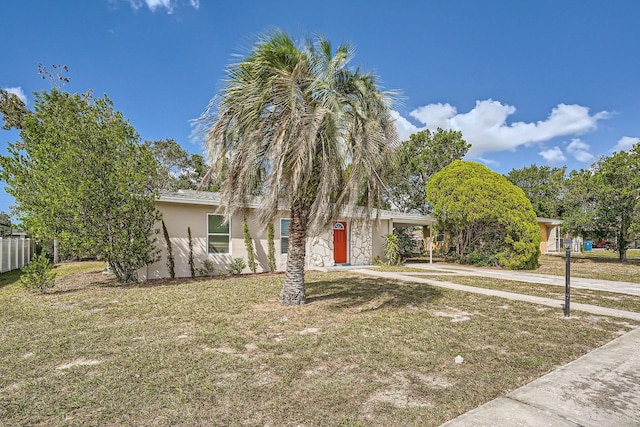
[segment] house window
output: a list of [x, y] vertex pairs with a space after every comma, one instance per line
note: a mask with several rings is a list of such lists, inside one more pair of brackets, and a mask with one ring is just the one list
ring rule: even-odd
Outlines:
[[445, 235], [443, 234], [438, 234], [436, 237], [436, 242], [444, 242], [445, 240]]
[[230, 220], [225, 224], [223, 215], [207, 214], [207, 229], [208, 253], [217, 254], [230, 254]]
[[289, 238], [289, 229], [290, 219], [281, 219], [280, 224], [280, 230], [281, 254], [288, 254]]

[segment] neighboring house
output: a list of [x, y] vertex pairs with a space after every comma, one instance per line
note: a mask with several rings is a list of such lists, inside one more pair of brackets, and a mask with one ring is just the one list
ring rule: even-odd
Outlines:
[[537, 218], [540, 231], [541, 240], [540, 247], [541, 254], [556, 253], [561, 251], [564, 246], [563, 243], [563, 237], [561, 233], [561, 228], [562, 222], [561, 220], [539, 217]]
[[[541, 238], [540, 249], [542, 254], [551, 254], [564, 252], [565, 250], [564, 240], [565, 236], [562, 235], [561, 230], [562, 221], [557, 219], [553, 219], [537, 217]], [[582, 238], [578, 237], [572, 237], [572, 252], [580, 252], [582, 243]]]
[[[259, 199], [247, 204], [228, 220], [219, 212], [221, 196], [217, 193], [188, 191], [162, 193], [156, 204], [157, 209], [161, 212], [171, 240], [174, 259], [176, 277], [190, 277], [188, 228], [191, 229], [195, 267], [200, 268], [207, 259], [219, 270], [225, 272], [235, 257], [247, 259], [242, 227], [246, 216], [252, 238], [259, 272], [268, 271], [267, 262], [268, 247], [266, 231], [255, 220], [255, 210], [259, 208]], [[308, 269], [337, 265], [372, 265], [376, 257], [384, 258], [384, 236], [392, 232], [394, 227], [415, 226], [431, 226], [436, 220], [427, 216], [380, 210], [369, 220], [357, 220], [346, 215], [340, 218], [322, 234], [307, 238], [306, 265]], [[288, 245], [289, 210], [283, 205], [279, 218], [273, 222], [277, 271], [285, 271]], [[140, 270], [139, 275], [140, 280], [168, 277], [166, 244], [161, 233], [157, 238], [161, 253], [161, 260]], [[247, 267], [243, 272], [249, 272]]]
[[[542, 254], [551, 254], [564, 252], [564, 238], [561, 233], [561, 229], [562, 221], [557, 219], [553, 219], [538, 217], [537, 219], [541, 237], [540, 250]], [[433, 251], [446, 251], [448, 244], [448, 238], [446, 234], [441, 233], [437, 234], [433, 246]], [[582, 241], [581, 237], [572, 238], [572, 252], [580, 252]], [[429, 235], [428, 230], [425, 230], [425, 239], [429, 240], [428, 237]]]
[[9, 237], [12, 235], [13, 229], [12, 231], [12, 226], [10, 222], [4, 222], [0, 221], [0, 237]]

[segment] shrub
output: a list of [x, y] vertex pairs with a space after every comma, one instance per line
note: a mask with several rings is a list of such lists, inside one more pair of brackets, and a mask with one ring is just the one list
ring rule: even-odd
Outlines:
[[232, 263], [231, 264], [228, 269], [229, 273], [233, 274], [234, 275], [240, 275], [245, 267], [246, 267], [246, 264], [243, 258], [237, 257], [239, 258], [234, 258]]
[[202, 267], [197, 269], [199, 275], [207, 277], [210, 277], [219, 275], [219, 271], [216, 268], [214, 263], [210, 260], [209, 259], [205, 259], [202, 263]]
[[540, 234], [535, 213], [529, 201], [522, 190], [508, 181], [505, 177], [492, 171], [480, 164], [472, 162], [455, 161], [431, 177], [426, 187], [428, 201], [434, 210], [434, 215], [438, 221], [438, 228], [447, 231], [451, 236], [456, 258], [459, 262], [465, 262], [497, 264], [507, 269], [535, 269], [538, 265]]
[[166, 226], [164, 221], [162, 220], [161, 225], [162, 223], [162, 229], [167, 248], [167, 259], [166, 263], [171, 279], [175, 279], [175, 262], [174, 257], [172, 251], [172, 247], [169, 234]]
[[249, 268], [255, 274], [257, 270], [257, 264], [255, 260], [253, 241], [249, 229], [248, 223], [246, 217], [244, 217], [243, 222], [243, 234], [245, 246], [247, 253], [247, 260]]
[[404, 260], [413, 256], [418, 250], [416, 242], [413, 238], [413, 234], [412, 234], [416, 227], [399, 227], [393, 229], [393, 234], [397, 236], [399, 252], [402, 259]]
[[22, 275], [21, 280], [22, 284], [27, 288], [32, 290], [36, 290], [44, 294], [47, 290], [55, 285], [56, 272], [51, 271], [53, 267], [43, 250], [38, 256], [34, 258], [30, 264], [22, 268], [23, 275]]
[[400, 265], [403, 261], [400, 249], [398, 236], [392, 233], [387, 235], [383, 236], [385, 239], [384, 250], [387, 261], [389, 265]]
[[193, 254], [193, 241], [190, 227], [188, 227], [188, 245], [189, 251], [188, 262], [190, 269], [191, 278], [195, 278], [196, 275], [194, 259]]
[[272, 223], [270, 223], [267, 228], [267, 232], [268, 254], [268, 267], [270, 271], [275, 271], [277, 267], [276, 266], [276, 256], [274, 240], [274, 227]]

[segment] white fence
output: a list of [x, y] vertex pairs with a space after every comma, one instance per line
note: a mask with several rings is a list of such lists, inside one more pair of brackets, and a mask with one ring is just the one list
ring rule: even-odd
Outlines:
[[21, 268], [30, 263], [34, 248], [33, 247], [30, 239], [21, 237], [22, 238], [0, 238], [0, 272], [5, 272]]

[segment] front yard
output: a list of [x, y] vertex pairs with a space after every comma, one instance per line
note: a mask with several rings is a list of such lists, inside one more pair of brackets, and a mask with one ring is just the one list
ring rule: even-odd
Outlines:
[[[598, 279], [622, 281], [640, 283], [640, 250], [632, 249], [627, 251], [627, 262], [618, 262], [618, 252], [608, 250], [594, 249], [592, 252], [571, 253], [571, 275], [575, 277], [582, 277]], [[566, 263], [564, 256], [556, 255], [542, 255], [540, 258], [540, 267], [534, 272], [539, 273], [564, 276]]]
[[[179, 280], [124, 286], [105, 280], [99, 271], [69, 275], [48, 296], [28, 293], [12, 278], [0, 277], [0, 424], [7, 425], [369, 425], [438, 425], [491, 399], [516, 388], [618, 336], [632, 327], [627, 322], [583, 314], [567, 321], [558, 310], [422, 285], [367, 278], [347, 273], [311, 273], [307, 275], [309, 304], [299, 308], [276, 305], [282, 275], [263, 275], [211, 280]], [[463, 363], [455, 363], [456, 356], [462, 356]]]

